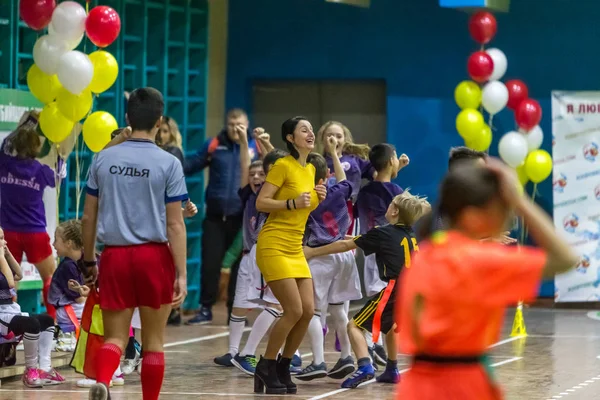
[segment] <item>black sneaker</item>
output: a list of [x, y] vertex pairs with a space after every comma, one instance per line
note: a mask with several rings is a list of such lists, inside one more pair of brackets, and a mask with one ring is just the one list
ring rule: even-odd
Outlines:
[[172, 310], [167, 322], [168, 325], [175, 326], [180, 326], [182, 323], [181, 313], [177, 310]]
[[343, 359], [341, 357], [336, 363], [332, 369], [327, 373], [327, 376], [333, 379], [343, 379], [348, 375], [355, 371], [354, 361], [351, 355]]
[[186, 322], [186, 325], [202, 325], [209, 324], [211, 323], [213, 318], [211, 309], [203, 307], [202, 307], [199, 313], [194, 317]]
[[227, 367], [233, 367], [232, 358], [234, 357], [229, 353], [227, 353], [221, 356], [217, 357], [214, 358], [214, 360], [215, 364]]
[[375, 363], [382, 366], [386, 366], [387, 360], [387, 355], [384, 347], [378, 344], [374, 344], [374, 349]]

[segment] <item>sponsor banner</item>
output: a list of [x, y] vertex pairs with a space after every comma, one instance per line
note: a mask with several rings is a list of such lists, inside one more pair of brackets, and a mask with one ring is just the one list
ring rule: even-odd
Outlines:
[[568, 273], [556, 276], [555, 281], [555, 302], [583, 302], [600, 300], [600, 92], [576, 92], [556, 91], [552, 93], [553, 147], [553, 160], [554, 164], [553, 177], [554, 220], [557, 231], [564, 235], [581, 257], [579, 265]]

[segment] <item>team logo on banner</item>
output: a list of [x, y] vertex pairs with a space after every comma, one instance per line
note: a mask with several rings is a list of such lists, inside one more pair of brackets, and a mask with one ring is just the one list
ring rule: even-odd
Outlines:
[[597, 157], [599, 153], [599, 149], [598, 145], [594, 142], [590, 142], [590, 143], [584, 146], [583, 149], [584, 158], [587, 160], [591, 162], [595, 162]]
[[574, 233], [579, 225], [579, 218], [576, 214], [572, 213], [568, 215], [563, 219], [563, 226], [565, 230], [566, 231], [570, 233]]
[[591, 264], [590, 259], [587, 255], [583, 255], [579, 263], [576, 268], [577, 272], [585, 274], [588, 270]]
[[561, 172], [559, 177], [553, 181], [553, 190], [558, 193], [563, 193], [568, 181], [566, 175], [562, 174]]

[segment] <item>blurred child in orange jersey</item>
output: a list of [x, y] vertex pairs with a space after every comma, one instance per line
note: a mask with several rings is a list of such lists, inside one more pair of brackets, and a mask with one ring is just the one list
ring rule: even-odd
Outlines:
[[[522, 300], [527, 301], [535, 298], [542, 277], [550, 278], [571, 268], [578, 262], [578, 258], [565, 241], [558, 236], [551, 220], [531, 199], [519, 194], [515, 173], [496, 159], [487, 159], [485, 167], [468, 161], [451, 169], [442, 184], [438, 207], [423, 221], [421, 237], [429, 239], [421, 243], [419, 255], [415, 257], [412, 267], [403, 272], [396, 316], [399, 327], [401, 352], [412, 356], [412, 367], [403, 378], [397, 394], [397, 399], [408, 400], [458, 399], [463, 400], [498, 400], [503, 398], [500, 390], [493, 378], [486, 354], [490, 345], [497, 341], [502, 324], [505, 308]], [[492, 242], [480, 242], [481, 238], [494, 237], [504, 231], [514, 211], [521, 215], [529, 227], [531, 235], [541, 248], [514, 247]], [[432, 233], [438, 216], [443, 219], [449, 231]]]

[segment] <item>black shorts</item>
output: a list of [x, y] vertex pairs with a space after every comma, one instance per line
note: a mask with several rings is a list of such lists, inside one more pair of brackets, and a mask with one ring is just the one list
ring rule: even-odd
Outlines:
[[[373, 329], [373, 323], [377, 309], [382, 301], [384, 296], [384, 292], [389, 288], [387, 287], [369, 299], [362, 309], [354, 315], [353, 320], [357, 326], [371, 333]], [[398, 283], [397, 281], [385, 305], [385, 307], [381, 316], [381, 322], [380, 329], [382, 333], [387, 334], [392, 328], [395, 322], [394, 319], [394, 307]]]

